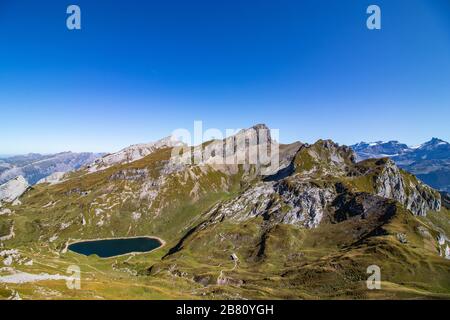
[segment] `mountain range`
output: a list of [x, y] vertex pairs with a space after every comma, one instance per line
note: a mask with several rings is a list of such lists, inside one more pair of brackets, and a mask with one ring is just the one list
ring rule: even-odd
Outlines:
[[62, 173], [78, 169], [88, 164], [93, 162], [104, 154], [88, 153], [83, 153], [63, 152], [61, 153], [45, 155], [39, 154], [35, 154], [19, 155], [0, 158], [0, 185], [18, 176], [21, 176], [25, 178], [29, 184], [33, 185], [52, 174], [59, 172]]
[[434, 138], [418, 146], [410, 147], [405, 144], [396, 141], [367, 143], [363, 142], [351, 146], [357, 154], [359, 161], [364, 159], [389, 157], [400, 167], [415, 175], [420, 179], [432, 187], [442, 191], [450, 192], [450, 143], [437, 138]]
[[[360, 160], [352, 148], [339, 145], [330, 140], [320, 140], [313, 144], [300, 143], [282, 144], [269, 140], [279, 152], [270, 152], [270, 159], [279, 159], [278, 166], [267, 171], [267, 165], [260, 161], [261, 151], [270, 149], [254, 136], [262, 130], [270, 130], [264, 125], [256, 125], [224, 140], [212, 140], [193, 147], [182, 145], [167, 138], [150, 144], [133, 146], [105, 156], [91, 164], [29, 187], [20, 177], [0, 186], [0, 265], [0, 298], [51, 299], [308, 299], [341, 299], [450, 298], [450, 214], [448, 194], [440, 193], [397, 165], [390, 157]], [[146, 254], [132, 254], [103, 259], [95, 255], [86, 256], [70, 251], [68, 246], [75, 241], [150, 236], [161, 239], [162, 247]], [[81, 290], [69, 290], [63, 281], [68, 267], [75, 265], [82, 270]], [[367, 286], [368, 268], [374, 266], [381, 270], [381, 290], [370, 290]], [[240, 148], [232, 143], [245, 140], [244, 159], [239, 157]], [[219, 162], [218, 152], [223, 152], [227, 159], [242, 159], [234, 162]], [[200, 157], [200, 162], [189, 162], [195, 155]], [[256, 151], [258, 162], [249, 161]]]

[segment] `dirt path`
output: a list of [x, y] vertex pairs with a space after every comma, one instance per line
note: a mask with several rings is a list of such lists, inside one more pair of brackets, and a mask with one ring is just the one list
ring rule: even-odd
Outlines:
[[[222, 269], [219, 274], [218, 278], [217, 279], [217, 283], [218, 285], [222, 285], [226, 284], [226, 277], [224, 276], [224, 272], [228, 270], [225, 269]], [[231, 272], [237, 269], [239, 261], [239, 259], [235, 253], [233, 253], [232, 252], [231, 257], [234, 262], [234, 264], [233, 268], [229, 269], [228, 272]]]

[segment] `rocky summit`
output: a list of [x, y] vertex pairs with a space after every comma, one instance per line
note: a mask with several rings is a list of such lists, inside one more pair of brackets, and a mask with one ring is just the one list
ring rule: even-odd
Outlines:
[[[190, 299], [263, 299], [267, 298], [296, 299], [450, 298], [450, 216], [448, 195], [437, 191], [398, 165], [390, 156], [362, 159], [349, 147], [339, 145], [330, 140], [320, 140], [313, 144], [300, 143], [282, 144], [271, 138], [259, 140], [259, 133], [269, 129], [264, 125], [257, 125], [225, 139], [210, 141], [191, 147], [169, 138], [154, 143], [132, 146], [116, 153], [107, 155], [75, 171], [51, 176], [30, 188], [19, 178], [4, 187], [0, 219], [0, 262], [5, 266], [0, 273], [0, 297], [45, 298], [71, 297], [85, 299], [141, 298]], [[148, 253], [119, 256], [103, 259], [95, 255], [84, 256], [71, 251], [69, 244], [83, 240], [155, 236], [162, 246]], [[78, 265], [83, 275], [81, 290], [69, 290], [63, 280], [69, 265]], [[382, 271], [381, 291], [367, 288], [368, 268], [375, 265]], [[389, 147], [406, 149], [403, 145], [393, 143]]]

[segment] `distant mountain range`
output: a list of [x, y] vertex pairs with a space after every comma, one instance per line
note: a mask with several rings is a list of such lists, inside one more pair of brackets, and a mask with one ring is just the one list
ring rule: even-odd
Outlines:
[[403, 143], [396, 141], [381, 142], [381, 141], [370, 143], [362, 142], [351, 146], [358, 156], [358, 160], [363, 160], [371, 158], [379, 158], [390, 157], [400, 167], [415, 175], [420, 179], [429, 185], [439, 190], [450, 192], [450, 143], [437, 138], [434, 138], [418, 146], [411, 147]]
[[57, 172], [66, 172], [78, 169], [81, 167], [91, 163], [104, 154], [90, 153], [83, 153], [63, 152], [61, 153], [46, 155], [31, 153], [31, 154], [0, 158], [0, 185], [19, 176], [23, 176], [30, 185], [34, 185], [40, 180], [49, 176]]

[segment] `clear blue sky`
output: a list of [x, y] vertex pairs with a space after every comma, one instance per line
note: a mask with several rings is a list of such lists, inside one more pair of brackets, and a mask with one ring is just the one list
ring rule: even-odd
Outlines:
[[[303, 1], [181, 0], [148, 1], [136, 0], [96, 0], [50, 1], [0, 0], [0, 154], [65, 151], [114, 151], [128, 145], [158, 139], [178, 128], [192, 129], [194, 120], [203, 120], [205, 128], [241, 128], [264, 122], [273, 128], [279, 128], [282, 142], [298, 140], [311, 143], [320, 138], [330, 138], [344, 145], [362, 141], [397, 139], [410, 144], [420, 143], [434, 136], [450, 141], [450, 0], [307, 0]], [[382, 8], [382, 31], [369, 31], [366, 27], [366, 7], [376, 3]], [[82, 31], [69, 31], [66, 27], [66, 9], [69, 4], [78, 4], [82, 11]]]

